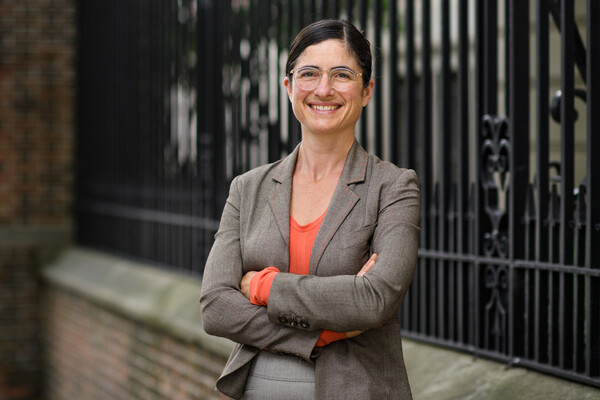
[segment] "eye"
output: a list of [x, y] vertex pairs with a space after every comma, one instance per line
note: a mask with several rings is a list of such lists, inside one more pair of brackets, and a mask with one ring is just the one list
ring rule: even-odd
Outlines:
[[351, 71], [341, 70], [335, 70], [337, 71], [332, 71], [331, 77], [336, 80], [343, 81], [354, 80], [354, 75]]
[[311, 69], [303, 69], [298, 71], [297, 77], [300, 79], [312, 79], [318, 77], [319, 74], [317, 70]]

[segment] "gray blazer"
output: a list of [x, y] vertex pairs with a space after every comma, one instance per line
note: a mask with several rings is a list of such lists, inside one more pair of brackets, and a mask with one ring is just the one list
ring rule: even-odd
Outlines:
[[[257, 168], [233, 179], [217, 234], [205, 267], [201, 297], [203, 325], [207, 333], [228, 338], [237, 343], [217, 383], [217, 390], [237, 400], [242, 395], [252, 358], [262, 349], [281, 354], [293, 354], [315, 364], [317, 399], [411, 399], [411, 394], [402, 354], [400, 325], [397, 312], [413, 277], [417, 259], [420, 199], [417, 178], [413, 170], [401, 169], [368, 153], [356, 141], [349, 153], [339, 181], [313, 246], [308, 275], [281, 273], [276, 275], [271, 288], [268, 307], [255, 306], [239, 291], [241, 278], [246, 272], [272, 266], [288, 272], [289, 211], [292, 177], [299, 148], [283, 160]], [[318, 348], [314, 346], [323, 329], [339, 331], [366, 330], [361, 335]], [[378, 254], [376, 265], [363, 277], [354, 276], [374, 251]]]

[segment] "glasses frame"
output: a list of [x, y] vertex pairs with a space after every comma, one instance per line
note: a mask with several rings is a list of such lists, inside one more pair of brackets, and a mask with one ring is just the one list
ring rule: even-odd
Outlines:
[[294, 77], [294, 73], [304, 70], [316, 70], [319, 74], [318, 79], [314, 87], [310, 89], [306, 89], [298, 85], [302, 90], [313, 90], [317, 88], [322, 78], [324, 72], [327, 74], [329, 84], [331, 88], [337, 91], [342, 92], [346, 92], [352, 90], [352, 86], [347, 89], [341, 90], [334, 87], [331, 81], [331, 73], [334, 71], [344, 71], [351, 72], [355, 77], [353, 83], [357, 82], [359, 77], [363, 76], [363, 73], [355, 71], [349, 68], [345, 67], [336, 67], [331, 69], [327, 71], [323, 71], [319, 68], [308, 66], [303, 67], [295, 68], [289, 71], [288, 75], [298, 84]]

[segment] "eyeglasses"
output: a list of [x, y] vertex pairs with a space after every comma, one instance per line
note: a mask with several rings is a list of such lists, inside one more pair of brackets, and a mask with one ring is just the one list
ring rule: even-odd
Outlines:
[[[351, 90], [358, 77], [363, 75], [362, 73], [358, 73], [348, 68], [342, 67], [338, 67], [330, 70], [328, 74], [330, 86], [337, 91], [346, 91]], [[303, 67], [293, 70], [288, 74], [292, 75], [298, 87], [304, 90], [314, 90], [318, 85], [321, 80], [322, 73], [318, 68], [312, 67]]]

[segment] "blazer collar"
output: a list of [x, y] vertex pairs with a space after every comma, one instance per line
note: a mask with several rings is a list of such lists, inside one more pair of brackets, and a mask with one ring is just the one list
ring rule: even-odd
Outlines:
[[[355, 139], [346, 159], [340, 179], [347, 184], [363, 182], [365, 180], [366, 168], [368, 158], [368, 154], [358, 142], [356, 139]], [[273, 176], [274, 180], [280, 183], [284, 183], [287, 180], [291, 180], [294, 170], [298, 155], [300, 144], [298, 144], [294, 150], [287, 157], [283, 159]]]
[[[311, 255], [309, 271], [310, 275], [316, 273], [318, 263], [325, 249], [335, 233], [360, 198], [348, 185], [364, 182], [366, 174], [368, 155], [359, 143], [355, 140], [347, 156], [342, 173], [315, 241]], [[269, 202], [278, 225], [285, 242], [289, 247], [289, 207], [291, 198], [292, 178], [300, 145], [298, 145], [292, 153], [283, 159], [272, 178], [279, 183], [272, 194]]]

